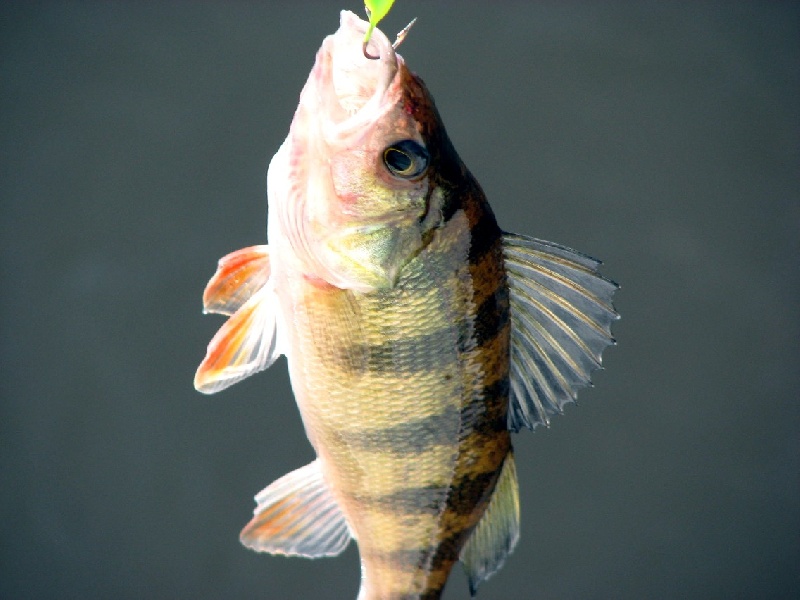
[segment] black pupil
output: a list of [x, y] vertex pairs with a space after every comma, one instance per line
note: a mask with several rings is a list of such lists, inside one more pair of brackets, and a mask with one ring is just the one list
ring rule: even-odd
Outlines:
[[410, 169], [412, 165], [412, 159], [408, 154], [396, 149], [391, 148], [386, 151], [385, 158], [387, 165], [394, 170], [402, 173]]
[[414, 140], [402, 140], [396, 142], [385, 149], [383, 155], [383, 161], [388, 170], [396, 177], [407, 179], [413, 179], [422, 175], [427, 169], [430, 158], [426, 148]]

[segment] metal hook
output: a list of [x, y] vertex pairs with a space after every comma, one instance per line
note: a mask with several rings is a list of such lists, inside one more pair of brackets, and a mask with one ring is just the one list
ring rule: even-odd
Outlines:
[[376, 60], [380, 58], [380, 55], [374, 56], [370, 54], [369, 53], [367, 49], [368, 43], [368, 41], [364, 41], [362, 47], [363, 53], [366, 58], [372, 60]]
[[417, 21], [417, 16], [397, 34], [396, 39], [392, 46], [395, 50], [402, 44], [410, 30]]
[[[418, 19], [416, 17], [397, 34], [395, 42], [392, 44], [392, 48], [395, 50], [402, 44], [410, 30]], [[362, 50], [365, 57], [371, 60], [376, 60], [380, 58], [380, 55], [374, 56], [369, 53], [367, 49], [369, 40], [365, 40], [362, 45]]]

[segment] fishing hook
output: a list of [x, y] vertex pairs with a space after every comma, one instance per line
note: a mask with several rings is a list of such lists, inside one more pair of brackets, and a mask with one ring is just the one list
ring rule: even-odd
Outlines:
[[380, 58], [380, 55], [372, 56], [374, 55], [369, 54], [368, 49], [367, 51], [368, 41], [364, 41], [362, 47], [363, 53], [366, 58], [370, 60], [376, 60]]
[[[391, 45], [394, 51], [402, 44], [410, 30], [418, 19], [416, 17], [397, 34], [395, 42]], [[374, 56], [369, 53], [367, 49], [369, 40], [365, 40], [363, 43], [362, 48], [363, 53], [366, 58], [372, 60], [376, 60], [380, 58], [380, 55]]]

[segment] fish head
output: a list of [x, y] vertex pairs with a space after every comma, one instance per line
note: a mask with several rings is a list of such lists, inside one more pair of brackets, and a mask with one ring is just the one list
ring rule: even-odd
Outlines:
[[366, 49], [375, 59], [366, 58], [362, 41], [369, 24], [350, 12], [342, 11], [339, 31], [323, 40], [294, 117], [286, 143], [270, 167], [270, 220], [278, 219], [269, 236], [272, 245], [273, 232], [286, 239], [306, 276], [318, 278], [340, 288], [367, 291], [394, 286], [404, 265], [428, 242], [428, 233], [442, 221], [435, 186], [437, 132], [442, 128], [432, 100], [421, 81], [411, 74], [385, 35], [376, 28]]

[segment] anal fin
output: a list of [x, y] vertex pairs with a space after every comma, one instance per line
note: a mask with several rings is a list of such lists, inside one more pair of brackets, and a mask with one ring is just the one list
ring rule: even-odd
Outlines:
[[240, 539], [244, 545], [256, 551], [311, 558], [338, 555], [345, 549], [351, 538], [348, 526], [340, 509], [324, 481], [319, 460], [315, 461], [278, 479], [256, 496], [257, 507], [253, 518], [241, 532]]
[[494, 491], [484, 514], [460, 553], [460, 559], [468, 576], [471, 595], [475, 595], [479, 585], [502, 567], [507, 557], [513, 550], [519, 538], [519, 501], [517, 475], [513, 453], [509, 453], [506, 457]]

